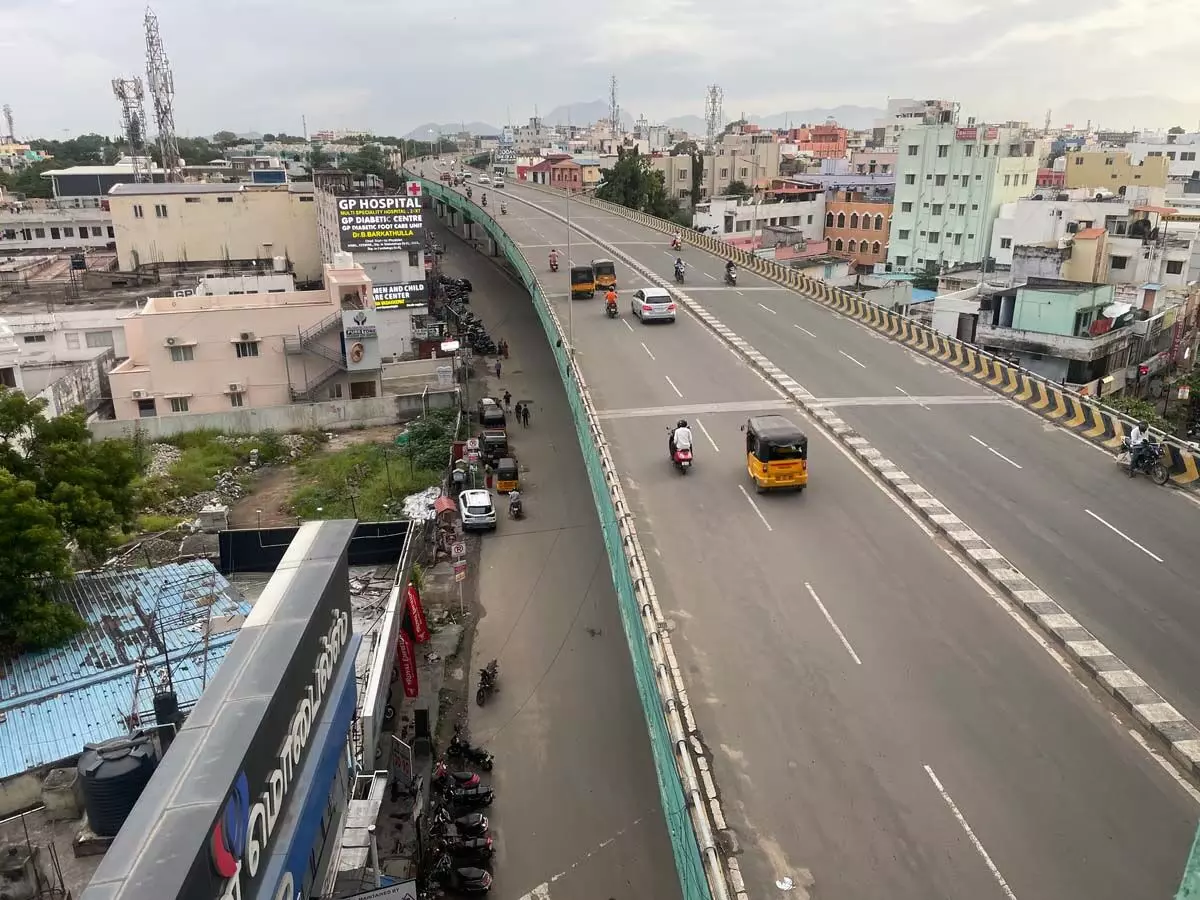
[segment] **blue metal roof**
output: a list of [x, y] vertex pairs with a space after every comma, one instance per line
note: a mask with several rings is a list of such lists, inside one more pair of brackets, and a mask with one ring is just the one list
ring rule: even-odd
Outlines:
[[152, 568], [81, 575], [55, 589], [59, 600], [73, 604], [88, 627], [61, 647], [0, 662], [0, 779], [77, 755], [86, 743], [124, 735], [134, 727], [152, 725], [152, 702], [156, 689], [170, 677], [182, 708], [194, 704], [218, 667], [251, 607], [210, 563], [201, 560]]

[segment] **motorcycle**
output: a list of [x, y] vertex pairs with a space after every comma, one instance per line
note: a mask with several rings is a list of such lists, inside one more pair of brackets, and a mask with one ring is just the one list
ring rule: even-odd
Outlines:
[[736, 269], [726, 269], [725, 274], [725, 284], [732, 287], [737, 287], [737, 273]]
[[682, 250], [683, 245], [681, 240], [677, 238], [673, 238], [670, 245], [672, 251], [678, 251]]
[[508, 514], [511, 519], [520, 520], [524, 518], [523, 501], [519, 498], [510, 498], [508, 509]]
[[484, 208], [488, 207], [487, 206], [487, 195], [485, 194], [482, 196], [481, 205]]
[[674, 429], [668, 429], [669, 439], [669, 457], [672, 463], [681, 475], [686, 475], [693, 462], [693, 458], [691, 449], [680, 449], [675, 447], [673, 436]]
[[447, 755], [473, 762], [486, 772], [493, 770], [494, 760], [493, 755], [482, 747], [474, 746], [456, 730], [450, 741], [447, 750]]
[[430, 827], [432, 831], [439, 834], [453, 832], [472, 837], [485, 836], [489, 830], [490, 824], [487, 816], [478, 812], [468, 813], [453, 819], [445, 808], [439, 806], [432, 815]]
[[434, 789], [441, 789], [446, 787], [471, 788], [480, 785], [480, 777], [477, 773], [466, 771], [450, 771], [444, 759], [438, 761], [433, 772], [431, 781]]
[[434, 844], [435, 853], [444, 853], [450, 855], [455, 862], [472, 864], [476, 863], [487, 864], [494, 854], [493, 841], [491, 836], [470, 837], [462, 836], [444, 837]]
[[619, 315], [619, 310], [617, 304], [614, 302], [606, 304], [606, 315], [611, 319], [616, 319]]
[[448, 787], [444, 789], [443, 794], [444, 801], [448, 804], [457, 808], [470, 809], [476, 809], [490, 806], [494, 800], [494, 789], [483, 785], [465, 788]]
[[485, 869], [476, 867], [455, 867], [449, 854], [442, 854], [430, 871], [430, 878], [446, 889], [466, 894], [484, 894], [490, 891], [493, 879], [492, 874]]
[[559, 266], [558, 261], [556, 257], [552, 257], [549, 262], [550, 268], [551, 273], [557, 273]]
[[[1161, 461], [1164, 454], [1162, 443], [1147, 442], [1143, 450], [1141, 459], [1136, 468], [1130, 472], [1131, 476], [1139, 472], [1148, 475], [1154, 484], [1161, 486], [1168, 482], [1169, 472]], [[1116, 458], [1117, 464], [1129, 471], [1132, 464], [1132, 449], [1127, 438], [1122, 442], [1122, 449]]]
[[483, 706], [491, 693], [498, 691], [498, 661], [494, 658], [486, 667], [480, 670], [480, 681], [476, 696], [477, 705]]
[[507, 209], [506, 205], [502, 203], [500, 210], [502, 216], [507, 214]]
[[675, 267], [674, 273], [675, 281], [679, 284], [684, 284], [684, 269], [681, 267]]

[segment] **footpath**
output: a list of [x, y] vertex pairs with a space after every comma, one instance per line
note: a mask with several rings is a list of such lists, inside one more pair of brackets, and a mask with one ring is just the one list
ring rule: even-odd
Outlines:
[[473, 281], [472, 307], [495, 340], [508, 342], [509, 354], [496, 378], [493, 357], [478, 361], [470, 397], [512, 395], [512, 401], [530, 405], [529, 428], [523, 428], [510, 416], [510, 444], [518, 461], [526, 515], [522, 521], [508, 520], [503, 495], [497, 496], [499, 528], [476, 539], [469, 556], [468, 597], [476, 599], [474, 633], [447, 670], [447, 682], [467, 676], [467, 697], [473, 697], [479, 669], [495, 657], [500, 663], [499, 691], [481, 708], [472, 703], [468, 712], [470, 737], [493, 752], [497, 761], [490, 779], [497, 797], [490, 811], [497, 848], [492, 895], [501, 900], [535, 897], [539, 900], [667, 900], [680, 894], [647, 737], [599, 525], [563, 388], [529, 296], [504, 269], [434, 222], [436, 240], [446, 246], [443, 271]]

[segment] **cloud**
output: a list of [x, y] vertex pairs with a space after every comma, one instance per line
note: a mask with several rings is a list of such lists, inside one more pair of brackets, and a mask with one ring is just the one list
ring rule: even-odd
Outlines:
[[[290, 0], [283, 8], [274, 0], [160, 0], [159, 20], [176, 81], [176, 124], [183, 134], [205, 134], [221, 129], [299, 132], [304, 116], [310, 129], [355, 127], [400, 135], [423, 121], [523, 121], [540, 109], [607, 96], [609, 75], [617, 72], [621, 107], [652, 120], [702, 112], [706, 84], [722, 84], [727, 116], [842, 104], [881, 106], [886, 97], [951, 97], [978, 118], [1041, 120], [1046, 107], [1072, 98], [1169, 94], [1177, 101], [1200, 104], [1200, 71], [1190, 49], [1200, 43], [1200, 18], [1194, 15], [1195, 0], [844, 0], [818, 8], [748, 0], [602, 0], [585, 10], [549, 0], [405, 0]], [[0, 45], [9, 75], [0, 101], [12, 104], [21, 136], [116, 131], [119, 114], [110, 79], [144, 72], [143, 0], [0, 0]]]

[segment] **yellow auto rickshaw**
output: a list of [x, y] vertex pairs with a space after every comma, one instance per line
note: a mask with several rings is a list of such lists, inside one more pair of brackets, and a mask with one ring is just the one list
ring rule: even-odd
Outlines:
[[592, 260], [591, 264], [595, 277], [596, 291], [606, 291], [611, 288], [615, 291], [617, 283], [614, 261], [606, 259]]
[[506, 493], [519, 490], [519, 472], [517, 462], [512, 457], [504, 457], [497, 462], [494, 470], [495, 486], [497, 492]]
[[807, 436], [789, 420], [779, 415], [750, 417], [742, 430], [746, 436], [747, 470], [758, 492], [780, 488], [793, 488], [799, 492], [807, 485]]
[[589, 266], [573, 266], [570, 273], [571, 281], [571, 300], [579, 298], [588, 299], [594, 297], [596, 289], [595, 271]]

